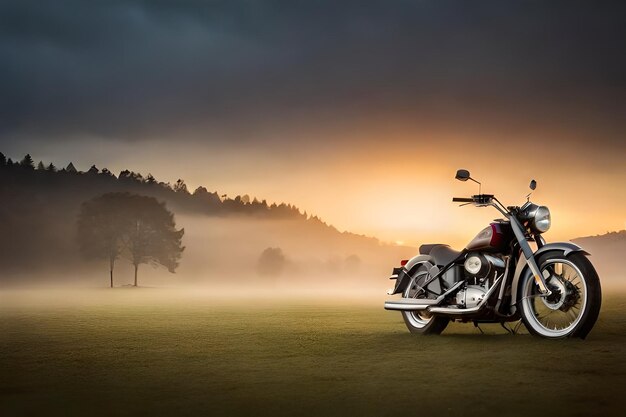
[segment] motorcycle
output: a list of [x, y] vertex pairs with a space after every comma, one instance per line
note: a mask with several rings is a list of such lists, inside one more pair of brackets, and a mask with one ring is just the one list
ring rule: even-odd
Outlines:
[[[477, 327], [482, 323], [500, 323], [509, 333], [516, 333], [522, 322], [531, 334], [554, 339], [572, 337], [585, 338], [593, 327], [598, 317], [602, 301], [600, 281], [597, 272], [588, 258], [589, 254], [577, 245], [569, 242], [546, 243], [542, 235], [551, 227], [550, 209], [531, 202], [529, 193], [523, 206], [504, 206], [493, 194], [481, 194], [480, 183], [471, 177], [469, 171], [462, 169], [457, 171], [455, 179], [462, 181], [470, 180], [479, 184], [479, 193], [468, 198], [453, 198], [451, 201], [479, 207], [495, 207], [505, 218], [495, 220], [478, 234], [463, 250], [457, 251], [445, 244], [422, 244], [418, 256], [402, 261], [400, 267], [394, 268], [390, 279], [395, 280], [394, 288], [387, 294], [401, 294], [401, 298], [385, 301], [385, 309], [400, 311], [409, 332], [421, 334], [440, 334], [450, 321], [471, 322]], [[536, 180], [530, 182], [531, 191], [536, 189]], [[516, 327], [511, 326], [511, 322], [518, 322]]]

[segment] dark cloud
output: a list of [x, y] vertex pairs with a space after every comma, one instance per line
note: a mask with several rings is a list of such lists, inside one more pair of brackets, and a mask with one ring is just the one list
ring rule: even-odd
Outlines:
[[58, 138], [87, 135], [123, 140], [192, 133], [206, 129], [239, 133], [244, 137], [283, 126], [314, 126], [322, 124], [365, 123], [375, 115], [381, 119], [408, 120], [416, 124], [539, 126], [565, 126], [572, 131], [602, 132], [606, 144], [617, 144], [626, 125], [626, 7], [623, 2], [387, 1], [61, 1], [49, 2], [18, 0], [0, 2], [0, 142], [26, 136]]

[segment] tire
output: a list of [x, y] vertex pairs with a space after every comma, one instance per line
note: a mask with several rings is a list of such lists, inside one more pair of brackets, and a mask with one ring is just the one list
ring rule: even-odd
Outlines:
[[[401, 311], [406, 326], [411, 333], [426, 335], [433, 334], [437, 335], [442, 333], [449, 323], [449, 319], [445, 317], [433, 316], [422, 311]], [[424, 281], [428, 275], [425, 267], [420, 266], [407, 286], [407, 287], [403, 294], [403, 298], [415, 298], [416, 290], [416, 283], [424, 282]], [[419, 296], [416, 298], [424, 298]]]
[[549, 297], [541, 297], [531, 274], [526, 274], [519, 284], [518, 293], [518, 303], [520, 307], [522, 319], [526, 327], [531, 334], [551, 339], [574, 338], [585, 338], [594, 326], [599, 314], [602, 298], [599, 278], [593, 266], [584, 254], [576, 252], [564, 257], [563, 252], [548, 252], [538, 257], [537, 263], [552, 293]]

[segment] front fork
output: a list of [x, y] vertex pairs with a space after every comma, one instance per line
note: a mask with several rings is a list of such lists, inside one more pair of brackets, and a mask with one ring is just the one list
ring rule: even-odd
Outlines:
[[525, 236], [523, 227], [515, 216], [510, 215], [509, 218], [513, 231], [523, 253], [530, 270], [541, 293], [546, 296], [550, 295], [551, 291], [548, 288], [544, 278], [540, 271], [538, 266], [533, 256], [533, 252]]

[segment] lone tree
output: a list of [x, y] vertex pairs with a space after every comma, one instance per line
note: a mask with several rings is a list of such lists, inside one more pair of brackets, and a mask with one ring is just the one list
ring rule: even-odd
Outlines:
[[131, 194], [126, 193], [108, 193], [83, 203], [78, 218], [78, 241], [81, 252], [87, 259], [108, 259], [110, 268], [110, 286], [113, 287], [113, 272], [115, 262], [122, 252], [124, 235], [131, 227], [130, 219], [124, 212]]
[[134, 266], [134, 286], [138, 286], [138, 269], [140, 264], [146, 263], [155, 266], [164, 266], [169, 272], [174, 273], [179, 264], [184, 248], [181, 243], [184, 229], [177, 230], [173, 214], [166, 208], [164, 203], [158, 202], [155, 198], [130, 194], [127, 209], [127, 214], [130, 226], [123, 236], [126, 255]]
[[78, 240], [84, 257], [95, 259], [108, 259], [110, 267], [110, 284], [113, 288], [113, 271], [115, 262], [121, 254], [128, 258], [135, 266], [134, 285], [137, 286], [137, 276], [139, 264], [149, 263], [155, 266], [162, 265], [173, 273], [177, 267], [184, 248], [180, 243], [185, 230], [176, 230], [173, 214], [166, 209], [165, 205], [154, 198], [125, 193], [108, 193], [83, 203], [78, 221]]
[[257, 273], [262, 276], [276, 277], [282, 274], [286, 264], [286, 259], [282, 249], [278, 247], [277, 248], [267, 247], [261, 254], [257, 263]]

